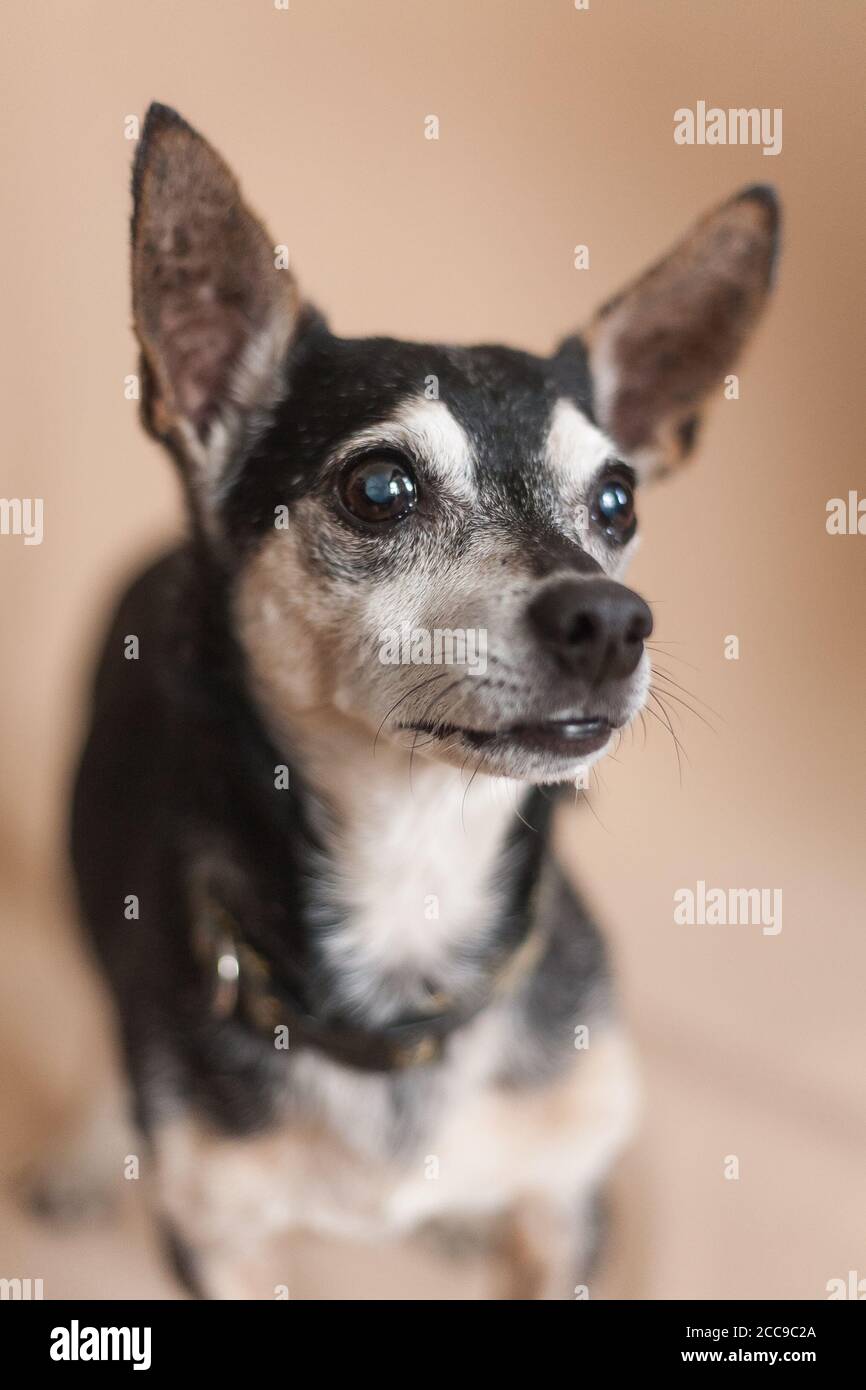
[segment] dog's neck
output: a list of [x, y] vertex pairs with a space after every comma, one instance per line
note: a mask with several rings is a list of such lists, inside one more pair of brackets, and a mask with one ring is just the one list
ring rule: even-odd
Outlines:
[[521, 785], [450, 767], [380, 740], [375, 746], [371, 731], [336, 713], [329, 717], [296, 715], [282, 722], [277, 737], [325, 813], [321, 833], [327, 852], [327, 878], [320, 890], [323, 914], [341, 925], [327, 932], [324, 948], [347, 1005], [373, 1018], [418, 1007], [427, 992], [452, 994], [464, 988], [502, 918], [506, 884], [498, 882], [497, 864], [526, 791]]

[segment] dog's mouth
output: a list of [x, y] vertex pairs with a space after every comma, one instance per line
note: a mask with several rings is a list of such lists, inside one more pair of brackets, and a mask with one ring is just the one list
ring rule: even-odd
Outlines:
[[572, 760], [591, 755], [605, 747], [615, 727], [610, 721], [602, 717], [591, 716], [578, 718], [569, 717], [529, 723], [519, 723], [491, 730], [480, 730], [442, 723], [421, 722], [406, 724], [400, 727], [443, 741], [459, 737], [473, 748], [490, 752], [509, 749], [558, 755]]

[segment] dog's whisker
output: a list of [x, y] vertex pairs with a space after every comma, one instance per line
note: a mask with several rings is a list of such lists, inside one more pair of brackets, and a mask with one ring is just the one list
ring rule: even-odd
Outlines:
[[[437, 702], [445, 700], [450, 692], [462, 683], [462, 675], [442, 692], [437, 691], [423, 712], [421, 717], [418, 721], [419, 726], [427, 723], [430, 714]], [[413, 791], [412, 773], [413, 769], [413, 761], [419, 735], [421, 731], [420, 727], [415, 729], [413, 741], [410, 753], [408, 773], [409, 777], [410, 791]], [[420, 746], [426, 746], [437, 741], [435, 733]]]
[[513, 809], [515, 814], [522, 824], [526, 826], [532, 833], [537, 834], [537, 830], [526, 820], [521, 811], [519, 805], [519, 794], [515, 788], [514, 795], [514, 804]]
[[682, 645], [687, 646], [687, 643], [677, 643], [673, 644], [661, 643], [651, 640], [647, 640], [644, 645], [652, 652], [657, 651], [667, 659], [672, 659], [677, 661], [695, 671], [698, 672], [700, 668], [676, 653], [664, 649], [669, 645]]
[[655, 701], [661, 712], [661, 716], [647, 704], [646, 712], [654, 715], [670, 734], [675, 746], [680, 784], [682, 786], [683, 771], [682, 766], [682, 756], [689, 762], [688, 756], [682, 744], [675, 731], [667, 708], [656, 690], [651, 689], [648, 693], [649, 698]]
[[408, 771], [408, 775], [410, 794], [414, 795], [413, 775], [413, 760], [420, 731], [417, 727], [413, 732], [413, 738], [410, 753]]
[[416, 685], [402, 695], [388, 711], [380, 723], [373, 741], [373, 754], [375, 755], [379, 737], [385, 724], [401, 704], [426, 686], [444, 677], [448, 672], [439, 672]]
[[724, 716], [695, 693], [677, 681], [662, 667], [654, 665], [652, 669], [653, 674], [658, 676], [690, 698], [696, 701], [711, 713], [724, 722]]
[[[609, 829], [601, 819], [592, 803], [587, 788], [576, 788], [575, 799], [575, 805], [585, 804], [603, 831], [607, 834], [611, 833]], [[591, 773], [596, 779], [597, 784], [599, 782], [595, 768], [591, 768]]]
[[682, 786], [682, 768], [677, 740], [672, 730], [659, 715], [659, 714], [647, 704], [646, 709], [646, 713], [650, 715], [669, 733], [674, 740], [679, 776], [680, 785]]
[[688, 701], [675, 694], [671, 691], [666, 689], [660, 693], [656, 688], [656, 694], [662, 693], [669, 699], [684, 707], [704, 724], [709, 729], [716, 735], [718, 731], [711, 721], [704, 716], [700, 711], [695, 709]]
[[461, 810], [460, 817], [462, 827], [465, 833], [466, 829], [464, 816], [466, 801], [474, 781], [480, 769], [483, 759], [483, 754], [477, 762], [464, 793], [461, 803]]

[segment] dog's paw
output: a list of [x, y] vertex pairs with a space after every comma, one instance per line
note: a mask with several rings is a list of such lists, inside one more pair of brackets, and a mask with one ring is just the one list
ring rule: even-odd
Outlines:
[[69, 1225], [108, 1219], [114, 1211], [117, 1201], [116, 1187], [103, 1174], [60, 1164], [56, 1166], [35, 1162], [22, 1169], [13, 1179], [12, 1184], [14, 1195], [21, 1206], [36, 1219], [59, 1224]]

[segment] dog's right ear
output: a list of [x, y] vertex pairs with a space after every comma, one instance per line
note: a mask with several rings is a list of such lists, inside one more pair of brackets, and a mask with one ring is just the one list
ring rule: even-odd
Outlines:
[[280, 370], [298, 321], [299, 299], [295, 283], [287, 268], [277, 268], [276, 250], [264, 227], [244, 203], [235, 178], [215, 150], [172, 109], [155, 103], [148, 110], [133, 172], [133, 303], [135, 328], [144, 356], [143, 416], [149, 429], [183, 458], [194, 491], [217, 481], [233, 443], [251, 412], [268, 407], [278, 394]]

